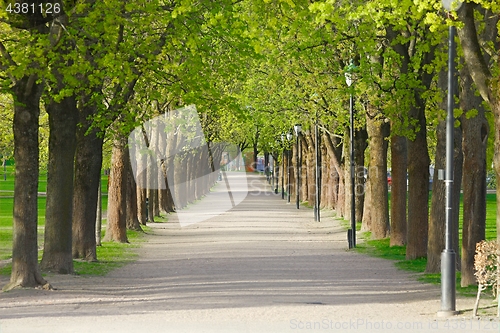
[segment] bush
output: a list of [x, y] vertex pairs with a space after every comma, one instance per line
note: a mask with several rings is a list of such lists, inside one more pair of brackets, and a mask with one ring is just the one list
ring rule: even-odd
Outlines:
[[496, 295], [498, 277], [497, 273], [498, 261], [498, 245], [497, 240], [484, 241], [484, 240], [476, 244], [476, 253], [474, 259], [474, 265], [475, 273], [474, 273], [478, 283], [478, 290], [476, 302], [474, 309], [474, 316], [477, 316], [477, 311], [481, 292], [491, 286], [494, 295]]

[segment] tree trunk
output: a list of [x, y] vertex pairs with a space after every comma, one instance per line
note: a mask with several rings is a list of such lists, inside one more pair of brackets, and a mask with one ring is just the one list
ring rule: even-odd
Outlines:
[[[345, 176], [344, 181], [344, 206], [343, 210], [344, 214], [343, 217], [351, 223], [351, 205], [352, 199], [351, 194], [352, 196], [351, 190], [352, 186], [351, 185], [351, 173], [350, 166], [351, 168], [350, 151], [350, 144], [351, 146], [349, 131], [344, 134], [344, 142], [347, 143], [343, 145], [344, 153], [343, 152], [344, 157], [343, 172]], [[356, 165], [353, 166], [356, 167]]]
[[440, 120], [437, 127], [437, 141], [435, 161], [435, 168], [433, 178], [433, 184], [428, 234], [429, 234], [426, 273], [438, 273], [441, 269], [441, 254], [445, 246], [445, 195], [446, 191], [444, 181], [438, 179], [438, 169], [445, 170], [446, 162], [446, 123], [444, 120]]
[[79, 258], [89, 261], [93, 261], [97, 260], [96, 248], [98, 239], [100, 242], [100, 233], [96, 228], [96, 220], [99, 220], [96, 209], [100, 206], [98, 190], [100, 190], [102, 161], [103, 138], [104, 134], [97, 129], [89, 130], [92, 124], [92, 120], [88, 118], [97, 111], [95, 106], [83, 106], [80, 112], [80, 125], [77, 129], [77, 142], [75, 158], [75, 171], [73, 205], [73, 244], [72, 248], [73, 258]]
[[355, 145], [355, 163], [356, 167], [355, 178], [355, 207], [356, 221], [363, 221], [364, 205], [365, 195], [366, 191], [365, 186], [365, 151], [367, 147], [367, 143], [368, 135], [366, 129], [356, 130], [354, 143]]
[[59, 103], [51, 101], [46, 107], [49, 118], [49, 126], [50, 130], [47, 185], [47, 190], [44, 250], [40, 269], [61, 274], [73, 274], [72, 239], [73, 191], [74, 162], [76, 146], [76, 127], [78, 119], [78, 111], [76, 107], [76, 99], [72, 97], [66, 97]]
[[334, 178], [338, 177], [338, 187], [332, 188], [332, 192], [337, 196], [335, 203], [336, 204], [335, 209], [338, 217], [343, 217], [345, 214], [345, 206], [344, 202], [346, 197], [345, 196], [345, 174], [344, 169], [341, 163], [341, 158], [343, 146], [338, 144], [338, 138], [333, 138], [329, 135], [327, 133], [323, 133], [323, 138], [322, 142], [325, 144], [329, 158], [333, 167], [332, 173], [332, 177]]
[[[459, 19], [464, 23], [462, 28], [458, 32], [460, 39], [465, 61], [474, 83], [483, 99], [489, 104], [494, 115], [495, 131], [494, 157], [493, 160], [497, 182], [496, 195], [497, 206], [496, 217], [497, 242], [500, 247], [500, 101], [499, 94], [498, 77], [493, 78], [489, 66], [490, 61], [487, 61], [487, 55], [483, 52], [483, 48], [480, 43], [476, 26], [474, 9], [476, 5], [472, 3], [464, 3], [463, 7], [459, 12]], [[495, 41], [498, 35], [497, 27], [498, 19], [498, 15], [485, 15], [483, 22], [485, 27], [483, 31], [487, 37], [483, 36], [481, 43], [492, 41], [495, 46]], [[496, 314], [500, 316], [500, 301]]]
[[138, 174], [136, 176], [136, 180], [138, 188], [136, 189], [137, 197], [138, 217], [140, 224], [144, 225], [148, 224], [147, 223], [148, 216], [146, 203], [147, 195], [147, 170], [148, 156], [145, 154], [141, 154], [137, 161], [138, 165], [137, 169]]
[[[147, 192], [147, 196], [146, 198], [148, 203], [147, 206], [148, 221], [151, 222], [155, 222], [155, 204], [157, 192], [157, 189], [153, 187], [148, 187], [151, 186], [151, 181], [148, 181], [149, 185], [148, 186]], [[151, 167], [149, 168], [148, 169], [148, 179], [152, 179], [151, 178], [156, 176], [155, 174], [157, 169], [155, 167]]]
[[50, 287], [41, 274], [38, 263], [37, 222], [37, 211], [39, 164], [39, 140], [38, 136], [39, 126], [39, 104], [42, 86], [36, 83], [36, 75], [22, 77], [13, 87], [14, 107], [13, 129], [14, 137], [14, 154], [16, 175], [14, 189], [13, 234], [12, 267], [10, 281], [3, 289], [8, 290], [18, 287], [32, 287], [43, 286]]
[[253, 142], [253, 163], [252, 167], [253, 171], [256, 171], [257, 167], [258, 150], [258, 142], [259, 132], [257, 131], [255, 140]]
[[364, 208], [362, 224], [361, 229], [362, 232], [367, 232], [371, 231], [372, 213], [372, 206], [371, 208], [372, 200], [372, 192], [371, 187], [372, 181], [369, 175], [365, 184], [365, 193]]
[[407, 222], [406, 212], [407, 208], [407, 142], [405, 137], [395, 135], [391, 137], [391, 212], [391, 223], [390, 246], [402, 246], [406, 244]]
[[[437, 144], [432, 188], [431, 207], [428, 232], [429, 237], [428, 241], [426, 273], [437, 273], [441, 271], [441, 254], [445, 246], [445, 200], [446, 190], [444, 181], [438, 179], [438, 169], [445, 170], [446, 165], [446, 124], [444, 120], [439, 122], [437, 129]], [[458, 234], [459, 214], [460, 198], [461, 192], [462, 166], [463, 160], [461, 150], [461, 128], [455, 128], [454, 139], [454, 166], [453, 203], [452, 207], [453, 215], [452, 224], [453, 222], [453, 242], [452, 247], [457, 255], [457, 267], [459, 267], [460, 259], [458, 248]]]
[[388, 236], [389, 230], [388, 190], [387, 179], [387, 154], [388, 144], [386, 139], [389, 133], [389, 124], [385, 122], [382, 114], [378, 112], [371, 116], [367, 111], [367, 131], [369, 139], [368, 143], [370, 151], [370, 157], [368, 173], [368, 177], [370, 181], [370, 185], [368, 188], [370, 199], [370, 209], [369, 222], [372, 239], [382, 239]]
[[308, 201], [309, 206], [313, 204], [313, 201], [309, 201], [309, 193], [311, 182], [310, 176], [313, 180], [312, 184], [314, 184], [314, 180], [311, 167], [314, 165], [314, 159], [312, 164], [311, 162], [312, 154], [314, 151], [313, 145], [310, 145], [310, 133], [303, 132], [301, 136], [301, 172], [300, 191], [301, 189], [300, 197], [301, 201]]
[[[160, 202], [161, 210], [165, 212], [166, 213], [170, 213], [175, 211], [174, 206], [172, 195], [170, 191], [169, 184], [167, 176], [167, 165], [166, 163], [162, 163], [160, 171], [161, 175], [166, 186], [166, 188], [161, 190]], [[199, 186], [199, 182], [197, 182], [196, 185]], [[197, 191], [199, 190], [198, 188]]]
[[307, 192], [307, 200], [310, 206], [314, 206], [316, 198], [315, 199], [316, 193], [316, 170], [315, 147], [315, 143], [313, 135], [306, 135], [305, 138], [307, 143], [305, 156], [306, 158], [306, 166]]
[[119, 138], [114, 141], [112, 152], [110, 181], [108, 195], [108, 212], [106, 233], [104, 240], [107, 241], [113, 241], [125, 243], [128, 242], [126, 231], [127, 189], [128, 175], [129, 153], [126, 145], [127, 143], [125, 138]]
[[428, 224], [429, 176], [429, 167], [430, 161], [427, 146], [425, 108], [418, 105], [410, 108], [410, 118], [418, 121], [414, 139], [408, 141], [408, 155], [412, 157], [408, 159], [408, 187], [408, 221], [407, 238], [406, 259], [409, 260], [427, 256], [428, 228]]
[[464, 173], [463, 174], [463, 220], [462, 243], [461, 270], [461, 286], [466, 287], [476, 283], [476, 279], [474, 275], [474, 257], [476, 244], [485, 238], [486, 202], [486, 151], [489, 128], [487, 120], [485, 119], [484, 110], [481, 97], [474, 95], [476, 91], [471, 78], [465, 66], [460, 75], [462, 85], [461, 108], [466, 112], [473, 110], [477, 110], [478, 114], [472, 117], [468, 117], [465, 113], [461, 118], [463, 130], [463, 136], [462, 147], [464, 159], [463, 164]]
[[138, 187], [136, 190], [137, 196], [138, 217], [139, 221], [141, 225], [146, 225], [147, 223], [148, 215], [146, 203], [147, 195], [147, 189]]
[[335, 185], [335, 180], [331, 176], [333, 168], [330, 167], [330, 159], [327, 153], [326, 147], [323, 143], [321, 146], [321, 182], [322, 186], [320, 191], [321, 197], [321, 208], [333, 209], [334, 203], [333, 189]]
[[138, 217], [137, 193], [136, 191], [137, 187], [132, 172], [130, 164], [128, 164], [127, 180], [126, 201], [126, 223], [127, 229], [131, 230], [142, 231]]

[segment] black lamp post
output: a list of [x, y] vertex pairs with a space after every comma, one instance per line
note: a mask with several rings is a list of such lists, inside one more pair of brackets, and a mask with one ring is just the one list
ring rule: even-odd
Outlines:
[[[355, 183], [354, 172], [355, 168], [354, 159], [354, 126], [353, 103], [353, 95], [351, 90], [350, 97], [350, 106], [349, 110], [350, 114], [350, 175], [351, 197], [351, 229], [348, 230], [348, 238], [349, 248], [353, 248], [356, 247], [356, 232], [355, 209]], [[352, 70], [354, 69], [354, 65], [351, 63], [348, 67], [348, 71], [345, 73], [346, 83], [350, 88], [353, 82], [352, 77]]]
[[282, 153], [282, 158], [281, 177], [281, 191], [282, 199], [284, 199], [284, 170], [286, 153], [285, 134], [281, 134]]
[[[445, 248], [441, 254], [441, 309], [438, 313], [438, 316], [452, 316], [457, 314], [456, 307], [456, 254], [453, 248], [453, 187], [454, 177], [453, 173], [454, 169], [453, 161], [454, 145], [454, 115], [453, 113], [455, 105], [454, 99], [455, 87], [455, 67], [456, 47], [455, 43], [456, 27], [451, 24], [449, 28], [448, 51], [448, 81], [447, 104], [446, 133], [446, 159], [445, 182], [446, 189], [445, 206], [446, 223], [445, 228]], [[461, 6], [463, 2], [455, 0], [442, 0], [443, 6], [447, 11], [458, 10]]]
[[278, 185], [279, 179], [279, 165], [277, 160], [276, 160], [273, 155], [273, 165], [274, 175], [275, 177], [273, 181], [275, 185], [275, 191], [274, 189], [275, 194], [278, 194], [278, 189], [279, 183]]
[[301, 130], [301, 126], [300, 124], [296, 124], [295, 126], [294, 124], [294, 129], [297, 139], [297, 144], [296, 148], [297, 150], [296, 158], [297, 166], [297, 176], [296, 185], [297, 183], [296, 192], [296, 208], [299, 209], [300, 205], [300, 189], [301, 167], [301, 144], [300, 140]]
[[[287, 155], [287, 180], [288, 178], [287, 185], [287, 203], [290, 203], [291, 197], [291, 184], [290, 180], [291, 176], [291, 152], [288, 148]], [[287, 141], [287, 146], [288, 146], [293, 137], [292, 133], [288, 132], [286, 135]]]
[[316, 170], [315, 177], [316, 175], [315, 184], [315, 200], [314, 213], [315, 221], [320, 222], [320, 213], [321, 179], [321, 163], [320, 140], [318, 120], [318, 116], [316, 112], [315, 136], [315, 158]]

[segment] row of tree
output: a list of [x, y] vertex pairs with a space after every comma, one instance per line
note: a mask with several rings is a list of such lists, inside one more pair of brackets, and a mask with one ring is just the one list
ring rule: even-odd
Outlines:
[[[445, 132], [447, 76], [447, 25], [459, 25], [459, 88], [455, 116], [454, 219], [455, 223], [454, 248], [460, 254], [457, 265], [462, 272], [462, 287], [475, 283], [473, 264], [475, 244], [485, 238], [486, 194], [486, 175], [488, 155], [488, 139], [491, 125], [498, 121], [498, 6], [492, 2], [466, 2], [458, 13], [444, 13], [438, 1], [402, 2], [371, 1], [367, 2], [321, 1], [311, 3], [295, 1], [278, 4], [273, 10], [266, 6], [265, 13], [256, 6], [252, 7], [253, 18], [261, 17], [262, 25], [256, 24], [255, 31], [265, 31], [260, 39], [267, 56], [254, 67], [251, 78], [245, 82], [244, 95], [255, 109], [267, 114], [261, 124], [271, 123], [267, 134], [259, 126], [254, 137], [269, 138], [261, 149], [280, 154], [281, 148], [272, 138], [289, 131], [295, 121], [306, 127], [301, 143], [303, 159], [301, 197], [314, 203], [314, 154], [315, 138], [313, 128], [318, 121], [322, 131], [322, 206], [335, 209], [341, 217], [349, 218], [350, 196], [349, 176], [348, 95], [355, 95], [355, 165], [368, 167], [367, 184], [363, 168], [356, 171], [356, 221], [362, 221], [362, 230], [370, 231], [374, 239], [390, 236], [392, 245], [406, 245], [406, 259], [427, 257], [427, 272], [439, 272], [441, 253], [444, 247], [445, 209], [445, 184], [437, 175], [438, 170], [445, 168]], [[458, 244], [459, 202], [461, 188], [463, 191], [463, 213], [462, 244]], [[432, 199], [429, 210], [429, 191], [431, 156], [434, 166]], [[387, 183], [388, 160], [391, 167], [392, 180], [390, 210]], [[344, 74], [354, 67], [354, 84], [350, 87], [345, 83]], [[294, 195], [295, 145], [292, 160], [292, 195]], [[495, 148], [498, 144], [498, 123], [495, 127]], [[500, 155], [494, 154], [494, 165], [498, 167]], [[283, 113], [292, 120], [283, 122]], [[284, 158], [285, 176], [287, 162]], [[279, 28], [271, 29], [275, 23]]]
[[[178, 105], [196, 103], [202, 115], [199, 120], [208, 131], [207, 142], [220, 140], [221, 127], [231, 120], [219, 116], [234, 102], [224, 92], [236, 75], [243, 73], [236, 62], [226, 63], [220, 60], [222, 53], [237, 60], [245, 57], [247, 46], [237, 28], [236, 6], [232, 2], [148, 1], [60, 2], [62, 10], [58, 13], [38, 12], [38, 5], [26, 12], [7, 11], [0, 26], [0, 48], [3, 91], [13, 97], [13, 156], [16, 168], [13, 223], [14, 228], [11, 281], [5, 288], [30, 287], [47, 284], [40, 274], [40, 269], [61, 273], [73, 273], [73, 259], [97, 260], [95, 226], [99, 184], [103, 158], [103, 143], [107, 137], [113, 144], [106, 239], [126, 242], [124, 223], [126, 217], [132, 218], [128, 226], [137, 228], [137, 222], [144, 222], [144, 196], [152, 198], [153, 215], [159, 201], [153, 192], [145, 195], [143, 187], [134, 195], [135, 187], [131, 185], [130, 162], [126, 145], [128, 136], [132, 130], [154, 115], [174, 109]], [[42, 108], [48, 113], [49, 121], [47, 200], [42, 262], [38, 265], [37, 226], [37, 195], [39, 168], [39, 116]], [[202, 196], [214, 181], [213, 174], [195, 193]], [[164, 211], [172, 211], [174, 207], [168, 200], [168, 193], [163, 192], [165, 201]], [[134, 208], [135, 195], [141, 204]], [[174, 208], [180, 208], [195, 195]], [[4, 8], [13, 1], [1, 3]]]
[[[494, 124], [496, 145], [500, 145], [500, 108], [498, 89], [498, 4], [482, 0], [466, 3], [459, 12], [445, 15], [438, 0], [414, 1], [325, 1], [283, 0], [273, 2], [257, 0], [229, 1], [182, 0], [178, 1], [104, 1], [64, 1], [58, 15], [43, 12], [5, 13], [0, 26], [0, 67], [3, 91], [12, 96], [14, 155], [16, 167], [13, 262], [11, 281], [8, 287], [44, 285], [37, 262], [36, 225], [36, 198], [39, 167], [39, 113], [45, 109], [49, 117], [49, 139], [46, 225], [42, 269], [71, 274], [73, 257], [96, 261], [95, 222], [100, 172], [103, 160], [103, 142], [113, 142], [112, 167], [108, 208], [108, 238], [123, 242], [127, 215], [131, 219], [130, 228], [145, 222], [144, 198], [152, 200], [151, 215], [176, 210], [193, 198], [184, 198], [176, 204], [172, 193], [141, 185], [134, 195], [128, 160], [127, 138], [132, 131], [154, 117], [183, 105], [196, 104], [207, 143], [222, 141], [235, 143], [243, 150], [252, 146], [255, 157], [259, 151], [282, 152], [284, 147], [278, 139], [296, 123], [304, 124], [302, 143], [304, 160], [302, 198], [314, 199], [313, 124], [319, 124], [321, 131], [323, 175], [322, 203], [345, 217], [349, 211], [348, 146], [348, 97], [355, 96], [355, 165], [368, 167], [368, 181], [365, 185], [364, 170], [356, 173], [357, 188], [365, 188], [356, 196], [357, 218], [375, 239], [390, 236], [392, 245], [406, 245], [408, 259], [428, 256], [428, 272], [438, 270], [441, 250], [444, 246], [444, 186], [435, 175], [429, 215], [429, 166], [435, 154], [435, 170], [444, 167], [444, 98], [446, 87], [447, 25], [458, 24], [461, 45], [460, 106], [456, 111], [455, 164], [468, 171], [455, 170], [455, 190], [464, 189], [464, 222], [461, 269], [463, 286], [473, 282], [471, 261], [475, 243], [484, 237], [485, 177], [489, 121]], [[388, 155], [392, 171], [392, 192], [389, 212], [387, 181]], [[345, 72], [350, 63], [354, 82], [350, 88], [345, 84]], [[172, 163], [173, 168], [188, 168], [189, 158]], [[169, 171], [158, 163], [156, 176], [168, 176]], [[124, 214], [128, 203], [137, 205], [137, 213]]]

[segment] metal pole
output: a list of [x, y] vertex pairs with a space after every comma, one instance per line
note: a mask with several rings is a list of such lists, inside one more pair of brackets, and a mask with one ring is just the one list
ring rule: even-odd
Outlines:
[[284, 199], [284, 175], [285, 171], [284, 169], [285, 163], [286, 151], [284, 147], [283, 148], [282, 160], [281, 177], [281, 189], [282, 199]]
[[301, 164], [300, 157], [301, 154], [300, 149], [300, 131], [297, 135], [297, 152], [296, 156], [297, 168], [297, 178], [296, 185], [297, 183], [296, 196], [296, 208], [299, 209], [300, 205], [300, 175], [301, 171], [300, 162]]
[[441, 289], [442, 293], [441, 300], [441, 310], [437, 314], [441, 316], [449, 316], [457, 314], [456, 307], [455, 286], [456, 282], [455, 278], [456, 256], [453, 247], [453, 187], [454, 177], [453, 173], [454, 169], [453, 161], [454, 145], [454, 115], [453, 115], [455, 103], [454, 98], [455, 86], [454, 88], [456, 46], [455, 41], [456, 29], [453, 25], [449, 27], [448, 72], [447, 116], [446, 121], [446, 169], [445, 173], [446, 197], [446, 206], [445, 213], [446, 219], [445, 242], [445, 248], [441, 255]]
[[275, 185], [275, 191], [274, 189], [275, 194], [278, 194], [279, 178], [279, 166], [276, 160], [273, 157], [273, 168], [275, 176], [275, 179], [273, 180]]
[[315, 187], [316, 185], [315, 194], [315, 211], [314, 209], [315, 217], [315, 221], [320, 222], [320, 199], [321, 191], [320, 193], [321, 179], [321, 169], [320, 162], [321, 164], [320, 158], [321, 160], [320, 151], [320, 141], [318, 123], [316, 118], [315, 133], [315, 150], [316, 176], [316, 180]]
[[290, 150], [288, 150], [287, 154], [288, 158], [287, 169], [288, 176], [287, 185], [287, 203], [290, 203], [291, 199], [291, 184], [290, 180], [291, 176], [291, 156], [292, 154]]
[[350, 99], [350, 163], [351, 197], [351, 234], [350, 232], [351, 239], [350, 244], [351, 248], [356, 248], [356, 232], [355, 209], [355, 184], [354, 171], [355, 167], [354, 162], [354, 126], [353, 103], [353, 96], [351, 92]]

